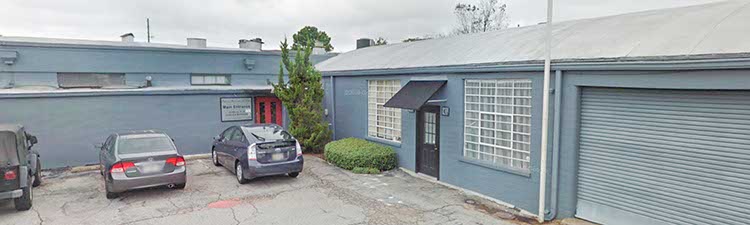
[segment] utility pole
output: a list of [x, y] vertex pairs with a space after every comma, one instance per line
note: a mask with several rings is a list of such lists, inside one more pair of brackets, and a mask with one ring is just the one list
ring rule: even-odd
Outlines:
[[147, 23], [147, 42], [150, 43], [151, 36], [150, 31], [150, 20], [148, 17], [146, 21]]

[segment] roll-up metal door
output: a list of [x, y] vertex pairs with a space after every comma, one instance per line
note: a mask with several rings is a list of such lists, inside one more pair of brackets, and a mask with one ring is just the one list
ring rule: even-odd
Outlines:
[[750, 224], [750, 91], [699, 91], [597, 88], [584, 88], [582, 92], [578, 182], [578, 192], [577, 217], [604, 224], [730, 224], [745, 225]]

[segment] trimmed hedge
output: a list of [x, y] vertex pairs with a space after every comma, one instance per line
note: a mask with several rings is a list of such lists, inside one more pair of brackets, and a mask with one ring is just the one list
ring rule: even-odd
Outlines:
[[378, 174], [382, 171], [378, 170], [380, 169], [374, 168], [356, 167], [352, 169], [353, 174], [354, 173], [361, 174]]
[[396, 153], [392, 148], [364, 140], [355, 138], [347, 138], [341, 140], [330, 142], [325, 147], [324, 155], [327, 161], [337, 166], [348, 170], [352, 170], [356, 167], [373, 168], [381, 171], [388, 170], [395, 168], [397, 163], [396, 158]]

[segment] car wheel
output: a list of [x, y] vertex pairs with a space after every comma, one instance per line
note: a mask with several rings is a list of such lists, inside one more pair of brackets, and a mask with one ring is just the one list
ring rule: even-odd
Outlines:
[[294, 178], [298, 177], [300, 173], [298, 172], [291, 172], [293, 173], [290, 173], [287, 175], [291, 177]]
[[110, 192], [109, 189], [110, 189], [108, 183], [107, 185], [106, 177], [105, 180], [105, 190], [106, 198], [109, 199], [114, 199], [119, 197], [119, 193]]
[[[23, 195], [19, 198], [14, 199], [14, 202], [16, 210], [20, 211], [24, 211], [29, 210], [32, 206], [33, 195], [33, 191], [32, 187], [29, 184], [26, 188], [22, 188]], [[30, 176], [29, 179], [33, 179]]]
[[109, 199], [115, 199], [119, 197], [119, 194], [118, 193], [114, 193], [112, 192], [106, 191], [106, 198]]
[[176, 185], [172, 188], [177, 189], [184, 189], [186, 187], [186, 183], [181, 183], [183, 184], [174, 184]]
[[218, 156], [216, 155], [215, 150], [212, 149], [212, 160], [214, 165], [217, 166], [221, 166], [221, 165], [218, 160]]
[[34, 182], [32, 183], [32, 187], [37, 187], [40, 185], [41, 185], [42, 180], [41, 171], [41, 163], [39, 159], [37, 157], [37, 166], [36, 171], [34, 177]]
[[241, 164], [242, 163], [237, 162], [235, 167], [235, 171], [237, 180], [240, 184], [244, 184], [248, 182], [248, 180], [244, 178], [243, 174], [243, 170]]

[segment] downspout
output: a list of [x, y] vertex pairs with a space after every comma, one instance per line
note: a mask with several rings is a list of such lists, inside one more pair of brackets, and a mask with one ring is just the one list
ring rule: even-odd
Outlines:
[[550, 212], [545, 219], [550, 220], [555, 218], [557, 213], [558, 189], [560, 154], [560, 130], [561, 124], [560, 117], [561, 119], [562, 79], [562, 71], [558, 69], [555, 73], [555, 85], [554, 92], [555, 96], [554, 105], [553, 131], [552, 168], [550, 198], [549, 208]]
[[331, 114], [332, 120], [331, 118], [332, 130], [332, 140], [336, 140], [336, 124], [335, 120], [336, 116], [335, 97], [335, 81], [334, 83], [335, 76], [330, 76], [331, 82]]
[[546, 52], [544, 74], [543, 97], [541, 144], [540, 149], [541, 153], [540, 166], [539, 193], [539, 202], [538, 217], [537, 219], [540, 223], [545, 221], [546, 191], [547, 169], [547, 153], [549, 124], [549, 85], [551, 69], [552, 25], [552, 16], [553, 0], [547, 0], [547, 24], [545, 25], [546, 35]]

